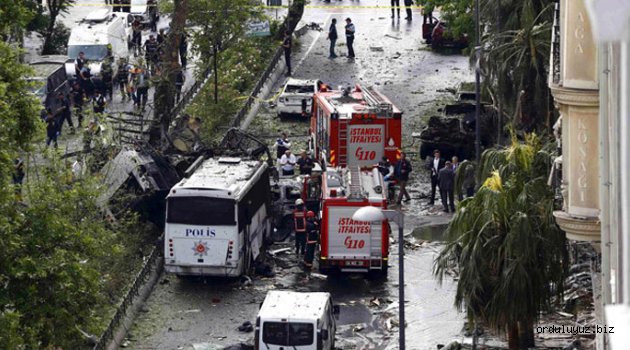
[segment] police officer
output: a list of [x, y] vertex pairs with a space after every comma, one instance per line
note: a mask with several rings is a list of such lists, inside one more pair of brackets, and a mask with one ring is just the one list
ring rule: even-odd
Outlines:
[[287, 30], [281, 46], [283, 47], [285, 56], [285, 62], [287, 67], [287, 71], [286, 75], [291, 77], [291, 61], [292, 41], [292, 37], [291, 32]]
[[117, 70], [117, 80], [122, 98], [120, 99], [125, 102], [127, 95], [131, 100], [131, 97], [128, 92], [129, 74], [129, 66], [124, 59], [120, 57]]
[[83, 106], [85, 94], [81, 88], [78, 82], [75, 82], [72, 87], [72, 96], [74, 107], [74, 113], [77, 117], [78, 121], [78, 126], [80, 127], [82, 126], [83, 116], [82, 112], [83, 110]]
[[101, 64], [101, 74], [103, 85], [103, 90], [105, 95], [111, 100], [113, 99], [113, 70], [111, 58], [107, 57]]
[[66, 97], [63, 92], [59, 92], [57, 95], [58, 102], [60, 107], [56, 112], [56, 117], [58, 121], [58, 130], [59, 134], [61, 133], [63, 122], [66, 121], [71, 129], [71, 133], [74, 134], [75, 132], [74, 126], [72, 121], [71, 114], [70, 102]]
[[93, 99], [93, 111], [98, 114], [103, 113], [105, 110], [106, 101], [100, 90], [97, 90]]
[[315, 219], [315, 215], [313, 211], [308, 211], [306, 214], [307, 221], [306, 226], [307, 234], [306, 249], [306, 253], [304, 257], [304, 267], [310, 270], [312, 267], [315, 254], [316, 246], [319, 240], [319, 225]]
[[145, 57], [147, 64], [152, 72], [154, 71], [158, 63], [159, 59], [159, 45], [154, 35], [151, 34], [148, 40], [144, 43], [145, 53]]
[[350, 59], [354, 59], [355, 55], [353, 47], [354, 38], [355, 34], [355, 27], [350, 18], [346, 18], [345, 35], [346, 33], [346, 43], [348, 50], [348, 58]]
[[306, 210], [304, 206], [303, 200], [300, 198], [295, 201], [296, 206], [293, 213], [294, 221], [295, 234], [296, 248], [296, 256], [303, 255], [305, 254], [306, 242], [306, 228], [307, 224], [306, 217]]

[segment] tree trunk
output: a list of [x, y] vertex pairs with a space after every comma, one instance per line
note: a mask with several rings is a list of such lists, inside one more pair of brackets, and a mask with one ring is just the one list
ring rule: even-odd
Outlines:
[[165, 46], [160, 60], [163, 62], [162, 69], [158, 78], [154, 95], [154, 122], [151, 128], [149, 138], [149, 143], [155, 147], [159, 147], [162, 142], [163, 136], [167, 134], [170, 125], [174, 116], [171, 113], [175, 104], [175, 86], [177, 74], [181, 68], [179, 61], [179, 47], [187, 16], [187, 0], [175, 0], [173, 16], [170, 33], [164, 42]]
[[533, 324], [530, 320], [526, 320], [519, 323], [519, 340], [521, 349], [525, 349], [524, 350], [535, 347], [534, 335], [533, 330]]
[[218, 45], [216, 42], [213, 46], [213, 64], [214, 86], [214, 100], [215, 104], [218, 104], [218, 73], [219, 75], [218, 68]]
[[48, 25], [44, 36], [44, 40], [42, 48], [42, 54], [45, 55], [50, 53], [50, 41], [54, 32], [54, 28], [57, 15], [58, 17], [59, 12], [54, 0], [47, 0], [47, 4], [50, 15]]
[[519, 345], [519, 330], [518, 325], [517, 323], [513, 323], [508, 325], [508, 349], [511, 350], [520, 350]]

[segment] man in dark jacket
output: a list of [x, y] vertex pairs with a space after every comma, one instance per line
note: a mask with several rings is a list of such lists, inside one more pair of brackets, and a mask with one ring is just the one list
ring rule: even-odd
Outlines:
[[404, 195], [406, 203], [412, 199], [406, 190], [407, 180], [408, 182], [410, 172], [412, 171], [412, 167], [410, 162], [406, 158], [405, 152], [401, 152], [401, 157], [394, 168], [394, 174], [398, 182], [400, 189], [399, 194], [397, 200], [397, 204], [400, 205], [402, 201]]
[[291, 60], [292, 40], [292, 36], [290, 31], [286, 31], [284, 39], [282, 44], [283, 50], [284, 48], [285, 62], [287, 67], [287, 71], [286, 75], [291, 77]]
[[454, 189], [455, 175], [450, 161], [445, 161], [445, 167], [440, 170], [438, 174], [438, 178], [440, 190], [441, 199], [445, 212], [449, 213], [449, 207], [451, 212], [455, 212], [454, 199], [454, 195], [453, 191]]
[[336, 22], [337, 22], [335, 18], [333, 18], [331, 22], [331, 23], [328, 34], [328, 40], [330, 40], [329, 58], [333, 59], [337, 57], [334, 50], [336, 42], [336, 41], [338, 37], [336, 26]]
[[71, 109], [69, 100], [66, 97], [63, 92], [59, 92], [57, 95], [58, 102], [60, 106], [56, 113], [56, 116], [58, 123], [57, 125], [59, 134], [61, 133], [63, 122], [66, 120], [71, 130], [71, 133], [74, 134], [75, 130], [72, 120], [71, 115]]
[[434, 205], [435, 196], [436, 190], [436, 186], [438, 186], [438, 176], [439, 172], [444, 166], [444, 159], [442, 159], [440, 155], [440, 151], [436, 149], [433, 153], [434, 156], [431, 158], [429, 157], [426, 164], [426, 168], [431, 171], [431, 195], [429, 205]]

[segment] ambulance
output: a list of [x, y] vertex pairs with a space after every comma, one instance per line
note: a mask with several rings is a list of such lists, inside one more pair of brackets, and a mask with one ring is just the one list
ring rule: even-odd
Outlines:
[[375, 277], [387, 277], [389, 251], [389, 226], [387, 220], [377, 223], [358, 221], [352, 219], [353, 214], [361, 207], [370, 206], [386, 209], [386, 199], [385, 186], [382, 175], [376, 168], [368, 170], [355, 166], [348, 168], [330, 168], [321, 175], [321, 219], [320, 226], [321, 233], [319, 269], [324, 274], [339, 272], [367, 273]]
[[400, 157], [401, 143], [402, 113], [388, 98], [372, 87], [364, 87], [357, 84], [354, 89], [321, 91], [314, 94], [311, 119], [309, 147], [316, 159], [326, 166], [334, 167], [363, 166], [371, 167], [379, 162], [384, 155], [394, 164]]

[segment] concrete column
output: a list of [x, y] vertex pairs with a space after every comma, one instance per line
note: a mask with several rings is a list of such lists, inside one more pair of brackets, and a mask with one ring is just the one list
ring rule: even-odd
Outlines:
[[599, 180], [599, 91], [598, 51], [592, 35], [591, 24], [583, 0], [561, 0], [561, 8], [560, 29], [561, 33], [560, 76], [559, 85], [551, 84], [551, 90], [562, 118], [563, 154], [563, 181], [564, 209], [554, 213], [558, 224], [566, 233], [568, 239], [597, 242], [601, 240], [599, 215], [600, 211]]

